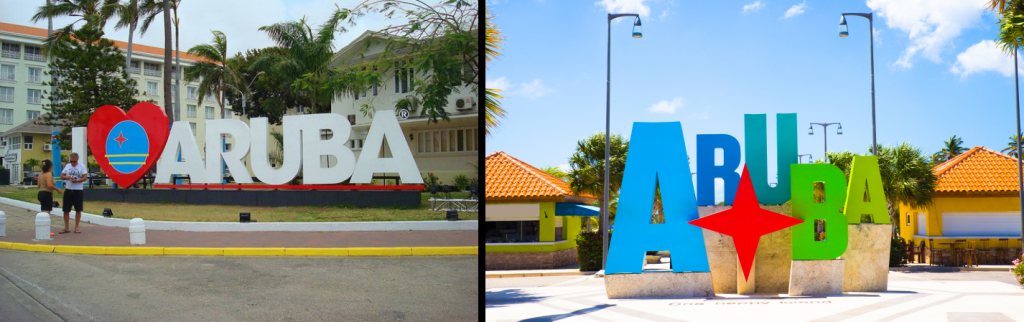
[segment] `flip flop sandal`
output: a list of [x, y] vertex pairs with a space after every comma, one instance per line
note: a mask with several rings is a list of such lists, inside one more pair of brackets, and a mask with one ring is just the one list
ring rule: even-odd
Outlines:
[[68, 230], [64, 230], [57, 233], [62, 234], [70, 233], [72, 231]]
[[74, 231], [75, 235], [76, 234], [82, 233], [79, 231]]

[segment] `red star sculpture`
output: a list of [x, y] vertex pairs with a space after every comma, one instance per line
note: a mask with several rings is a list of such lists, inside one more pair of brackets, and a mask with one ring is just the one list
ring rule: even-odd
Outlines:
[[120, 132], [118, 137], [117, 137], [114, 139], [117, 143], [118, 141], [118, 146], [121, 147], [126, 140], [128, 139], [123, 136], [123, 132]]
[[731, 236], [734, 242], [738, 257], [743, 270], [745, 280], [749, 279], [749, 273], [755, 257], [760, 237], [764, 235], [804, 222], [802, 220], [780, 214], [760, 208], [746, 165], [744, 167], [732, 208], [712, 215], [690, 221], [690, 224]]

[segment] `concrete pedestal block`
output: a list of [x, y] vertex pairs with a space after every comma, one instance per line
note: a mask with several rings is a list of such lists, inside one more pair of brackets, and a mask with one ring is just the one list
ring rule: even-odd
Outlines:
[[[744, 278], [743, 271], [741, 265], [737, 272], [737, 294], [748, 295], [756, 293], [756, 267], [757, 267], [756, 263], [751, 267], [749, 278]], [[740, 265], [737, 263], [738, 267]]]
[[[712, 285], [716, 294], [732, 294], [737, 293], [737, 271], [742, 272], [738, 266], [737, 256], [732, 238], [729, 236], [706, 229], [702, 229], [710, 270], [715, 273], [712, 276]], [[707, 206], [709, 207], [698, 207], [700, 217], [705, 217], [712, 214], [729, 209], [729, 206]]]
[[[751, 273], [756, 276], [756, 294], [780, 294], [787, 293], [790, 280], [790, 270], [792, 259], [792, 229], [784, 229], [761, 236], [754, 266], [758, 268]], [[789, 206], [761, 206], [765, 209], [784, 214], [789, 214]]]
[[838, 260], [796, 260], [792, 261], [788, 294], [792, 296], [806, 296], [835, 295], [842, 294], [843, 288], [843, 279], [844, 261], [840, 259]]
[[887, 290], [889, 256], [891, 248], [892, 226], [888, 224], [856, 224], [848, 225], [849, 243], [846, 251], [842, 257], [844, 262], [843, 281], [843, 292], [883, 292]]
[[607, 295], [609, 299], [640, 298], [707, 298], [716, 296], [712, 285], [712, 277], [710, 272], [699, 272], [677, 273], [667, 272], [646, 272], [639, 274], [609, 274], [604, 276]]

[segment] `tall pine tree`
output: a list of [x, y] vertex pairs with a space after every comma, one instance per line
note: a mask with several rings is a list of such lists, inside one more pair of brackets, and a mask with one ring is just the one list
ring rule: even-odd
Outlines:
[[53, 38], [48, 40], [47, 51], [52, 57], [49, 74], [55, 90], [47, 97], [50, 101], [45, 107], [46, 113], [41, 119], [39, 123], [64, 127], [61, 133], [61, 142], [69, 142], [67, 138], [71, 127], [86, 126], [91, 115], [98, 107], [109, 104], [117, 106], [127, 111], [138, 102], [136, 83], [124, 70], [124, 56], [111, 40], [102, 38], [102, 31], [87, 24], [81, 28], [67, 33], [56, 34]]

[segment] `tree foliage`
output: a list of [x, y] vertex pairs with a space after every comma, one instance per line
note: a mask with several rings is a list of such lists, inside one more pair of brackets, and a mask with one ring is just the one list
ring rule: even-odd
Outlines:
[[1018, 144], [1024, 144], [1024, 138], [1020, 135], [1012, 135], [1007, 139], [1009, 140], [1007, 144], [1001, 151], [1003, 153], [1015, 158], [1018, 157]]
[[949, 160], [965, 152], [966, 148], [963, 147], [963, 140], [959, 137], [954, 135], [945, 141], [941, 150], [932, 155], [932, 164], [938, 164]]
[[[600, 200], [603, 196], [604, 176], [605, 138], [604, 133], [598, 133], [578, 142], [577, 149], [570, 158], [569, 185], [574, 193], [580, 193], [589, 194], [596, 197]], [[620, 135], [613, 135], [609, 138], [611, 142], [610, 157], [609, 200], [616, 200], [623, 175], [627, 152], [629, 147], [628, 141]], [[613, 220], [614, 208], [609, 203], [609, 219]]]
[[[345, 32], [348, 26], [355, 25], [358, 18], [370, 13], [378, 13], [390, 20], [397, 15], [406, 18], [406, 23], [389, 26], [378, 31], [387, 40], [384, 52], [366, 62], [377, 67], [366, 71], [382, 73], [410, 67], [417, 75], [413, 91], [421, 106], [418, 114], [428, 117], [430, 122], [450, 119], [445, 109], [450, 95], [459, 91], [459, 86], [469, 86], [474, 95], [478, 89], [479, 62], [478, 58], [479, 38], [477, 34], [478, 10], [476, 1], [458, 0], [446, 0], [434, 5], [418, 0], [366, 0], [351, 8], [337, 9], [335, 17], [342, 17], [344, 23], [337, 26], [338, 30]], [[343, 82], [333, 82], [333, 91], [359, 90], [358, 86]], [[363, 70], [363, 66], [341, 66], [337, 74], [346, 75], [346, 69]], [[339, 87], [335, 85], [348, 85], [348, 87]]]
[[198, 105], [202, 105], [204, 98], [209, 94], [214, 94], [221, 109], [225, 109], [224, 98], [224, 93], [230, 90], [238, 91], [240, 81], [237, 70], [228, 65], [227, 39], [223, 32], [216, 30], [212, 30], [213, 38], [212, 43], [196, 45], [189, 49], [188, 53], [205, 59], [185, 68], [184, 73], [186, 82], [199, 80], [198, 91]]
[[138, 101], [134, 98], [138, 95], [135, 82], [123, 69], [124, 56], [114, 45], [112, 41], [102, 38], [103, 34], [98, 28], [87, 25], [55, 41], [47, 49], [52, 58], [49, 68], [50, 79], [59, 79], [49, 97], [50, 103], [44, 106], [47, 113], [41, 116], [40, 123], [51, 125], [64, 126], [62, 135], [66, 136], [70, 132], [70, 127], [86, 125], [93, 111], [103, 105], [114, 105], [128, 111]]
[[[891, 222], [898, 229], [898, 205], [902, 203], [914, 207], [921, 207], [930, 204], [937, 179], [933, 174], [931, 165], [920, 150], [907, 143], [902, 143], [896, 146], [879, 146], [878, 153], [879, 168]], [[831, 163], [842, 169], [848, 178], [854, 154], [850, 152], [829, 152], [828, 155]]]
[[[488, 134], [490, 129], [498, 126], [501, 118], [505, 117], [505, 110], [501, 107], [500, 102], [501, 97], [500, 89], [494, 88], [486, 88], [485, 107], [485, 130]], [[485, 50], [486, 58], [488, 62], [500, 55], [500, 49], [503, 38], [500, 31], [493, 22], [493, 16], [488, 15], [486, 20], [485, 41], [486, 45]]]

